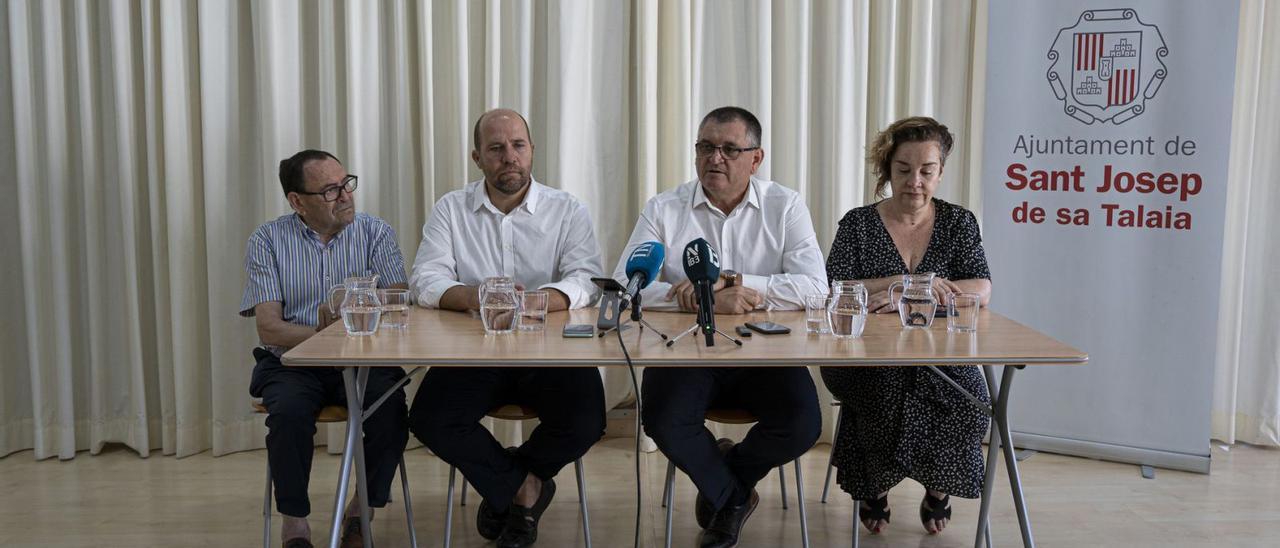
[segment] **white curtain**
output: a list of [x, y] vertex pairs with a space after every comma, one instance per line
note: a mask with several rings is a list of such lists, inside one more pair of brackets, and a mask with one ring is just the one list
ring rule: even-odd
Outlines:
[[1280, 3], [1251, 0], [1242, 4], [1240, 24], [1224, 249], [1212, 426], [1212, 437], [1231, 443], [1240, 442], [1280, 447], [1280, 336], [1280, 292], [1273, 289], [1280, 274], [1280, 189], [1277, 174], [1280, 170], [1280, 106], [1275, 99], [1280, 95]]
[[[182, 456], [210, 449], [216, 454], [261, 447], [266, 429], [246, 405], [254, 322], [238, 317], [244, 243], [255, 226], [288, 210], [274, 173], [278, 160], [306, 146], [331, 150], [362, 180], [358, 206], [391, 222], [409, 262], [434, 199], [480, 176], [469, 160], [472, 122], [484, 109], [508, 105], [528, 115], [537, 147], [534, 174], [543, 183], [568, 190], [589, 203], [608, 267], [615, 264], [644, 200], [693, 177], [691, 146], [700, 116], [714, 106], [737, 104], [757, 112], [765, 126], [763, 174], [805, 194], [824, 248], [844, 211], [871, 201], [871, 182], [861, 156], [868, 137], [897, 117], [924, 113], [945, 121], [959, 137], [939, 196], [978, 210], [986, 3], [937, 1], [461, 1], [63, 2], [7, 0], [0, 12], [0, 173], [5, 173], [0, 210], [0, 301], [8, 318], [0, 332], [0, 455], [33, 447], [36, 458], [72, 458], [75, 452], [121, 442], [146, 456], [153, 449]], [[1227, 245], [1241, 261], [1239, 298], [1222, 306], [1250, 328], [1228, 333], [1238, 351], [1220, 364], [1235, 373], [1229, 416], [1269, 416], [1274, 441], [1276, 356], [1260, 280], [1277, 269], [1263, 200], [1277, 143], [1275, 58], [1275, 8], [1266, 19], [1245, 19], [1241, 58], [1255, 58], [1253, 77], [1238, 73], [1253, 102], [1237, 105], [1237, 120], [1251, 120], [1251, 154], [1233, 159], [1232, 192], [1250, 189]], [[631, 396], [624, 370], [605, 372], [608, 400], [615, 404]], [[1270, 372], [1271, 399], [1245, 398], [1260, 376]], [[504, 437], [522, 436], [520, 427], [505, 427]]]

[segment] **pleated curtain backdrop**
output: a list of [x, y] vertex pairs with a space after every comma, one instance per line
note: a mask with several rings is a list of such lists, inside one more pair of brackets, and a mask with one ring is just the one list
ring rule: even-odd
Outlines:
[[[527, 114], [537, 148], [533, 173], [541, 182], [573, 193], [589, 205], [608, 269], [615, 264], [645, 199], [693, 178], [692, 144], [700, 115], [719, 105], [740, 104], [761, 116], [766, 156], [761, 173], [806, 195], [824, 251], [844, 211], [872, 201], [872, 183], [863, 160], [865, 143], [878, 129], [902, 115], [931, 114], [950, 126], [959, 138], [938, 196], [978, 210], [986, 1], [484, 1], [58, 2], [7, 0], [0, 16], [0, 171], [5, 173], [0, 212], [0, 300], [8, 319], [0, 333], [0, 455], [33, 448], [36, 458], [72, 458], [78, 450], [100, 451], [105, 443], [124, 443], [145, 457], [152, 450], [184, 456], [210, 449], [217, 454], [262, 447], [266, 427], [248, 410], [249, 349], [257, 343], [252, 321], [238, 317], [245, 241], [256, 225], [289, 211], [275, 176], [278, 159], [309, 146], [333, 151], [361, 181], [357, 206], [390, 222], [410, 263], [435, 199], [480, 176], [469, 160], [472, 123], [484, 110], [505, 105]], [[1275, 109], [1258, 100], [1255, 109], [1237, 109], [1237, 121], [1266, 112], [1253, 133], [1255, 156], [1232, 160], [1266, 176], [1278, 139]], [[1275, 252], [1252, 247], [1273, 223], [1259, 210], [1230, 235], [1250, 244], [1246, 257], [1276, 271]], [[1251, 0], [1257, 15], [1254, 60], [1280, 28], [1271, 8]], [[602, 369], [611, 406], [633, 396], [624, 370]], [[1280, 87], [1273, 65], [1248, 81], [1257, 97], [1274, 96]], [[1248, 202], [1257, 210], [1263, 181], [1233, 176], [1232, 185], [1257, 189]], [[1276, 357], [1255, 339], [1243, 338], [1236, 346]], [[1276, 415], [1275, 399], [1246, 413]], [[506, 439], [525, 435], [517, 425], [499, 427]], [[833, 417], [828, 409], [825, 441], [830, 440]], [[1224, 358], [1219, 370], [1239, 364]]]

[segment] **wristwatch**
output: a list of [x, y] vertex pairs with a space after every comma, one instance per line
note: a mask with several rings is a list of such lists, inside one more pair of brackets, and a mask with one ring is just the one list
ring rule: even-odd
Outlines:
[[725, 281], [724, 288], [729, 288], [741, 284], [742, 276], [740, 273], [733, 270], [724, 270], [721, 272], [721, 276]]

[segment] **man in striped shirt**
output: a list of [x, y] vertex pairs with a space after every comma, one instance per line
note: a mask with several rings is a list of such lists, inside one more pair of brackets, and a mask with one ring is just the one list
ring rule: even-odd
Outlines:
[[[285, 548], [310, 547], [308, 487], [318, 412], [326, 405], [346, 405], [343, 377], [337, 368], [283, 368], [279, 356], [335, 321], [325, 304], [328, 289], [349, 276], [378, 275], [378, 287], [407, 288], [404, 262], [393, 230], [384, 220], [355, 211], [354, 195], [358, 182], [331, 153], [306, 149], [280, 162], [279, 179], [293, 212], [260, 226], [249, 238], [246, 255], [247, 283], [239, 314], [255, 318], [262, 347], [254, 349], [255, 364], [249, 394], [261, 398], [268, 411], [266, 444], [278, 511], [283, 515], [282, 537]], [[370, 507], [385, 507], [394, 475], [407, 441], [407, 410], [404, 389], [398, 388], [363, 424]], [[365, 402], [373, 402], [405, 375], [399, 367], [374, 368], [369, 373]], [[353, 499], [345, 514], [342, 546], [362, 546], [358, 506]]]

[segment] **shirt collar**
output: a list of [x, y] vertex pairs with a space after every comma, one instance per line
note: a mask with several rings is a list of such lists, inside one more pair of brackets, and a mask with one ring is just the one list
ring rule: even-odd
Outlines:
[[[500, 214], [502, 212], [495, 207], [487, 194], [485, 182], [482, 178], [469, 190], [468, 203], [470, 211], [477, 211], [483, 207]], [[540, 184], [531, 176], [530, 187], [522, 203], [516, 209], [524, 208], [531, 214], [535, 214], [541, 193]]]
[[[759, 203], [758, 182], [754, 175], [749, 180], [747, 192], [744, 200], [735, 209], [735, 211], [745, 205], [760, 209]], [[692, 207], [695, 209], [700, 206], [704, 206], [708, 209], [715, 209], [715, 206], [710, 203], [707, 197], [700, 181], [697, 182], [692, 199]], [[727, 216], [732, 214], [732, 212], [722, 212]]]
[[295, 225], [303, 236], [319, 242], [320, 238], [319, 234], [306, 224], [305, 222], [297, 212], [293, 212], [292, 218]]

